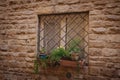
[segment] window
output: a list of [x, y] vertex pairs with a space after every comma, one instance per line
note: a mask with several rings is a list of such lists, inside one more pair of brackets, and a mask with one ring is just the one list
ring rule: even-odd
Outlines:
[[[74, 13], [60, 14], [56, 14], [40, 15], [39, 18], [38, 35], [38, 51], [39, 53], [41, 49], [44, 48], [49, 55], [50, 53], [53, 49], [61, 46], [65, 48], [66, 49], [71, 45], [70, 43], [72, 42], [77, 43], [77, 48], [78, 46], [80, 50], [85, 54], [89, 53], [88, 52], [88, 21], [89, 23], [88, 18], [88, 12], [83, 12], [85, 13]], [[76, 42], [81, 41], [78, 43]]]

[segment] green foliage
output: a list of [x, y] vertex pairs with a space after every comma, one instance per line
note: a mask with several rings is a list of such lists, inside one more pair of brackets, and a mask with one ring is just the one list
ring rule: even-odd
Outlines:
[[[40, 66], [42, 68], [46, 68], [47, 67], [48, 59], [49, 58], [45, 58], [41, 59], [42, 58], [34, 60], [34, 72], [36, 75], [39, 71]], [[39, 61], [40, 61], [40, 62], [39, 63]]]
[[68, 49], [68, 50], [71, 54], [72, 52], [79, 53], [81, 51], [79, 47], [80, 42], [81, 43], [80, 39], [72, 39], [74, 40], [70, 41]]
[[48, 61], [48, 57], [44, 58], [40, 58], [40, 66], [43, 68], [47, 68]]
[[54, 49], [51, 53], [50, 56], [49, 56], [51, 61], [53, 62], [54, 61], [59, 62], [62, 57], [69, 57], [70, 55], [68, 51], [67, 51], [63, 48], [58, 48]]
[[85, 57], [85, 55], [84, 53], [86, 53], [81, 49], [79, 45], [83, 44], [82, 43], [82, 41], [80, 39], [77, 38], [73, 39], [72, 42], [71, 40], [69, 44], [68, 51], [72, 54], [77, 53], [78, 54], [79, 53], [80, 60], [81, 59]]
[[39, 64], [37, 60], [34, 60], [34, 72], [36, 75], [39, 71]]
[[45, 53], [46, 52], [45, 48], [42, 48], [40, 51], [40, 53]]

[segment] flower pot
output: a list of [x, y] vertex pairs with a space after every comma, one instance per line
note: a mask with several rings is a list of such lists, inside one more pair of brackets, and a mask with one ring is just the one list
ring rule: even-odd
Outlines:
[[66, 67], [78, 67], [78, 65], [83, 66], [83, 62], [81, 61], [76, 61], [64, 60], [60, 60], [60, 65]]
[[47, 55], [45, 54], [39, 54], [39, 58], [42, 59], [46, 59], [47, 57]]
[[76, 60], [75, 61], [79, 60], [79, 53], [72, 53], [71, 56], [72, 60]]

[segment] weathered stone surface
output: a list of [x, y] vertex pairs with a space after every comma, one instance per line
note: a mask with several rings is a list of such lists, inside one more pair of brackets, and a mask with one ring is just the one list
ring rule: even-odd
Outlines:
[[1, 51], [8, 51], [9, 50], [9, 46], [7, 45], [1, 45], [0, 48]]
[[106, 15], [106, 19], [104, 20], [115, 21], [120, 21], [120, 16], [114, 15]]
[[[83, 79], [88, 80], [120, 80], [120, 15], [120, 0], [0, 0], [0, 79], [3, 80], [67, 80], [66, 75], [65, 75], [68, 70], [72, 73], [72, 77], [76, 72], [76, 68], [72, 69], [66, 68], [59, 68], [55, 69], [51, 69], [48, 71], [50, 75], [47, 76], [42, 74], [33, 74], [34, 63], [33, 63], [36, 58], [36, 42], [37, 40], [36, 35], [37, 31], [36, 28], [38, 25], [38, 15], [45, 14], [59, 13], [76, 12], [89, 12], [89, 41], [88, 45], [89, 49], [89, 66], [91, 66], [87, 69], [85, 68], [81, 70], [80, 69], [81, 73], [78, 75], [84, 75]], [[60, 70], [63, 69], [64, 73]], [[49, 71], [52, 70], [51, 72]], [[52, 73], [54, 72], [55, 74]]]
[[[97, 20], [93, 20], [89, 23], [91, 27], [102, 27], [100, 26], [105, 27], [110, 27], [114, 26], [119, 27], [119, 23], [120, 21], [109, 21]], [[90, 20], [91, 20], [91, 19], [90, 18]]]
[[110, 1], [105, 0], [107, 1], [102, 0], [100, 1], [94, 1], [94, 4], [97, 5], [103, 5], [109, 3], [114, 2], [114, 0], [108, 0]]
[[120, 69], [120, 64], [118, 63], [116, 63], [114, 67], [118, 69]]
[[120, 56], [120, 50], [119, 49], [115, 49], [103, 48], [102, 51], [102, 55], [109, 57]]
[[106, 48], [119, 49], [120, 49], [120, 43], [118, 42], [110, 42], [106, 44]]
[[38, 14], [48, 14], [53, 12], [54, 11], [54, 7], [52, 6], [48, 7], [40, 7], [34, 11]]
[[119, 34], [114, 35], [116, 34], [107, 35], [109, 34], [106, 35], [105, 33], [105, 35], [101, 34], [90, 34], [90, 40], [97, 40], [109, 42], [120, 42], [120, 39]]
[[116, 70], [115, 69], [103, 68], [102, 70], [101, 68], [100, 74], [106, 76], [113, 77], [117, 75], [116, 72]]
[[109, 78], [108, 77], [98, 76], [87, 76], [89, 75], [85, 76], [85, 80], [109, 80]]
[[118, 57], [104, 57], [100, 60], [102, 60], [106, 62], [111, 62], [116, 63], [120, 63], [120, 58]]
[[33, 62], [34, 58], [31, 58], [27, 57], [26, 56], [25, 61], [29, 62]]
[[69, 5], [59, 5], [55, 6], [55, 12], [68, 12], [70, 7]]
[[89, 47], [92, 48], [96, 47], [97, 48], [104, 48], [105, 46], [105, 42], [104, 41], [92, 40], [91, 40], [89, 44]]
[[111, 78], [111, 80], [120, 80], [120, 78]]
[[108, 29], [107, 33], [112, 34], [120, 34], [120, 27], [112, 27], [108, 28]]
[[58, 77], [54, 76], [47, 76], [47, 80], [59, 80]]
[[107, 29], [106, 31], [106, 28], [92, 28], [92, 30], [93, 32], [98, 34], [102, 34], [106, 33]]
[[41, 80], [47, 80], [46, 76], [42, 75], [41, 78]]
[[38, 54], [32, 53], [28, 53], [28, 55], [27, 53], [28, 57], [33, 58]]
[[[120, 13], [119, 7], [115, 7], [117, 8], [109, 8], [104, 10], [104, 14], [108, 15], [107, 14], [119, 15]], [[120, 2], [116, 3], [119, 4], [119, 3]]]
[[57, 3], [60, 4], [70, 4], [79, 3], [80, 0], [57, 0]]
[[98, 17], [100, 14], [101, 17], [105, 15], [102, 15], [102, 11], [100, 10], [91, 10], [93, 11], [89, 11], [91, 12], [88, 14], [93, 15], [89, 17], [93, 17], [94, 14], [94, 17]]
[[106, 63], [103, 61], [90, 61], [89, 64], [91, 66], [96, 66], [101, 67], [99, 66], [104, 67], [105, 67]]
[[83, 11], [89, 11], [93, 9], [93, 5], [90, 3], [85, 3], [83, 4], [75, 4], [70, 6], [70, 11], [79, 12], [83, 12], [81, 11], [85, 12]]
[[[25, 52], [27, 51], [27, 46], [15, 45], [11, 45], [13, 46], [9, 46], [9, 52]], [[21, 50], [22, 48], [22, 51]]]
[[101, 56], [102, 55], [101, 51], [102, 53], [102, 49], [98, 48], [89, 48], [89, 50], [90, 54], [88, 55], [95, 56]]
[[100, 74], [100, 67], [90, 67], [90, 71], [89, 74], [95, 76], [101, 75]]
[[105, 39], [105, 35], [100, 35], [94, 34], [90, 34], [90, 39], [92, 40], [96, 40], [96, 39], [100, 40], [104, 40]]
[[120, 78], [120, 71], [119, 69], [117, 73]]

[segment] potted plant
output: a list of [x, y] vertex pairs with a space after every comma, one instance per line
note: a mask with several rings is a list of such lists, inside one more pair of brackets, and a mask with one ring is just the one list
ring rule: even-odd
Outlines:
[[43, 48], [40, 50], [39, 57], [41, 59], [45, 59], [47, 56], [45, 48]]
[[37, 58], [36, 59], [35, 61], [34, 59], [34, 72], [35, 74], [39, 73], [40, 69], [43, 68], [41, 69], [46, 69], [48, 65], [48, 55], [47, 57]]
[[75, 61], [79, 60], [80, 56], [80, 54], [82, 54], [81, 50], [79, 46], [80, 42], [80, 39], [73, 39], [69, 44], [68, 51], [70, 52], [72, 60], [76, 60]]
[[40, 72], [39, 71], [38, 72], [39, 68], [44, 68], [45, 69], [48, 65], [48, 54], [47, 56], [46, 51], [43, 47], [40, 51], [39, 55], [36, 57], [36, 60], [34, 60], [34, 72], [36, 73]]
[[38, 60], [40, 60], [40, 67], [45, 69], [46, 68], [47, 68], [49, 60], [47, 54], [45, 57], [42, 57]]
[[69, 57], [70, 55], [68, 51], [67, 51], [63, 48], [59, 47], [59, 48], [54, 49], [49, 56], [50, 61], [54, 66], [59, 65], [60, 60], [64, 57]]
[[72, 60], [77, 60], [75, 61], [79, 60], [80, 55], [79, 51], [80, 52], [79, 48], [74, 48], [73, 51], [69, 52], [71, 53], [71, 56]]

